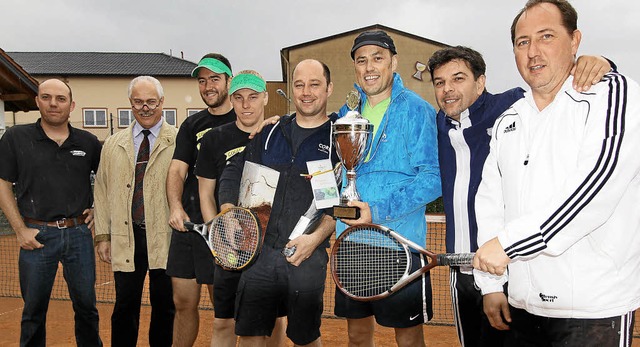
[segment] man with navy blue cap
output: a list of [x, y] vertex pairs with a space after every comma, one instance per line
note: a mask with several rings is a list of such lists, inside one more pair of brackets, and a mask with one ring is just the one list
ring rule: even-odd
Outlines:
[[[358, 189], [363, 202], [356, 201], [349, 203], [361, 209], [361, 217], [356, 220], [343, 219], [336, 227], [338, 236], [346, 228], [345, 224], [375, 223], [391, 228], [417, 244], [426, 245], [426, 224], [424, 214], [426, 205], [441, 194], [440, 178], [438, 166], [435, 109], [414, 92], [404, 87], [402, 80], [396, 72], [398, 61], [396, 48], [391, 37], [382, 30], [361, 33], [355, 40], [350, 53], [354, 61], [356, 80], [355, 88], [360, 92], [359, 112], [375, 126], [370, 154], [358, 170]], [[336, 315], [347, 318], [350, 345], [372, 346], [375, 321], [382, 326], [394, 328], [398, 346], [424, 346], [422, 325], [432, 317], [430, 278], [428, 272], [390, 297], [374, 302], [361, 302], [348, 298], [337, 289], [335, 309]], [[418, 264], [427, 262], [422, 255], [414, 254], [412, 264]], [[341, 108], [339, 116], [343, 116], [348, 110], [346, 105]]]
[[196, 223], [203, 223], [200, 207], [197, 181], [194, 171], [202, 136], [213, 128], [236, 120], [236, 116], [228, 96], [228, 88], [232, 75], [231, 65], [225, 57], [219, 54], [213, 53], [204, 56], [193, 71], [192, 76], [197, 78], [201, 97], [207, 108], [187, 118], [182, 124], [177, 134], [175, 150], [167, 178], [167, 197], [170, 209], [169, 223], [173, 229], [166, 272], [172, 279], [176, 311], [174, 327], [174, 346], [192, 346], [197, 336], [199, 324], [198, 307], [200, 296], [201, 284], [207, 284], [212, 302], [214, 268], [212, 255], [205, 241], [198, 234], [187, 232], [182, 222], [186, 220]]

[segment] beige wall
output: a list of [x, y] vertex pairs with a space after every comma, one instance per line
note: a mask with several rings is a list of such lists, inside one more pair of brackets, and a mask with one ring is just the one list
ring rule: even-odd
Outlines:
[[[353, 61], [350, 56], [350, 51], [354, 40], [358, 33], [348, 36], [344, 36], [314, 44], [306, 45], [296, 49], [292, 49], [289, 54], [289, 62], [291, 71], [299, 61], [309, 58], [313, 58], [323, 61], [329, 66], [334, 87], [334, 91], [329, 101], [328, 111], [336, 111], [344, 104], [347, 93], [352, 89], [355, 81]], [[398, 52], [398, 66], [397, 71], [402, 78], [405, 86], [417, 93], [430, 103], [437, 109], [429, 74], [426, 70], [422, 75], [423, 81], [418, 80], [412, 77], [417, 71], [415, 67], [417, 61], [426, 65], [429, 58], [434, 52], [442, 47], [409, 37], [403, 36], [393, 33], [389, 33], [393, 39]], [[289, 79], [291, 74], [289, 70]]]
[[[99, 76], [97, 77], [68, 77], [66, 80], [72, 88], [73, 96], [76, 106], [70, 118], [72, 126], [92, 132], [102, 141], [111, 133], [111, 123], [109, 119], [109, 114], [113, 115], [113, 133], [125, 128], [118, 127], [118, 109], [130, 109], [127, 93], [129, 83], [133, 77], [121, 77]], [[182, 77], [159, 77], [165, 93], [164, 109], [175, 109], [178, 126], [186, 117], [188, 109], [201, 109], [205, 107], [200, 97], [197, 85], [194, 79]], [[107, 108], [107, 127], [84, 127], [82, 114], [85, 108]], [[15, 124], [31, 123], [38, 119], [41, 115], [36, 111], [26, 113], [21, 112], [15, 113]], [[6, 115], [7, 126], [13, 126], [13, 115]], [[58, 76], [38, 77], [39, 81]]]
[[[127, 93], [129, 83], [133, 77], [121, 77], [99, 76], [97, 77], [68, 77], [66, 80], [72, 88], [74, 100], [76, 104], [75, 110], [71, 114], [70, 122], [72, 126], [90, 131], [97, 136], [99, 140], [104, 141], [111, 133], [111, 123], [109, 119], [109, 114], [113, 115], [113, 133], [126, 128], [118, 126], [118, 109], [130, 109]], [[190, 77], [160, 77], [159, 79], [163, 87], [165, 96], [164, 109], [176, 109], [177, 127], [186, 119], [188, 110], [200, 110], [206, 107], [201, 98], [196, 81]], [[268, 82], [269, 102], [265, 111], [265, 116], [280, 115], [286, 113], [286, 101], [275, 92], [279, 88], [286, 89], [286, 85], [281, 82]], [[83, 123], [83, 110], [89, 108], [107, 108], [107, 126], [97, 127], [85, 127]], [[23, 124], [35, 122], [40, 116], [38, 111], [15, 113], [15, 124]], [[14, 125], [14, 114], [6, 113], [6, 125], [9, 127]], [[42, 81], [56, 76], [47, 76], [38, 78]]]

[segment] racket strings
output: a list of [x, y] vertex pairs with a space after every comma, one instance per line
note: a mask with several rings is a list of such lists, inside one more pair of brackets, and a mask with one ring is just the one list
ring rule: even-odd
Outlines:
[[409, 262], [405, 249], [399, 242], [382, 230], [374, 230], [362, 228], [350, 234], [341, 241], [337, 254], [337, 273], [343, 289], [347, 292], [358, 297], [371, 297], [385, 293], [406, 274]]
[[210, 241], [213, 251], [213, 255], [221, 266], [231, 269], [240, 269], [250, 262], [253, 258], [259, 246], [259, 228], [256, 220], [250, 212], [242, 210], [231, 210], [218, 218], [211, 227]]

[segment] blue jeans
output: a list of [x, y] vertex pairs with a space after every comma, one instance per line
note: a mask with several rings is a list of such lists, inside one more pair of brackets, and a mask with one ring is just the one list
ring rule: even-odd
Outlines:
[[66, 229], [30, 224], [26, 226], [40, 230], [36, 238], [45, 247], [31, 251], [20, 249], [19, 260], [19, 269], [21, 293], [24, 301], [24, 306], [21, 324], [21, 346], [46, 346], [46, 317], [51, 293], [58, 267], [60, 261], [63, 266], [63, 273], [69, 290], [69, 294], [75, 314], [75, 333], [77, 346], [103, 346], [99, 336], [98, 312], [96, 306], [95, 283], [95, 259], [92, 235], [86, 224]]

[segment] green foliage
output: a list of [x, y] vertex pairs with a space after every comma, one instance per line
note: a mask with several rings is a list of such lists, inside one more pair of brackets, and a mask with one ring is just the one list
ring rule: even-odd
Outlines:
[[444, 212], [444, 208], [443, 204], [442, 197], [440, 197], [428, 204], [427, 207], [426, 212], [429, 213], [442, 213]]

